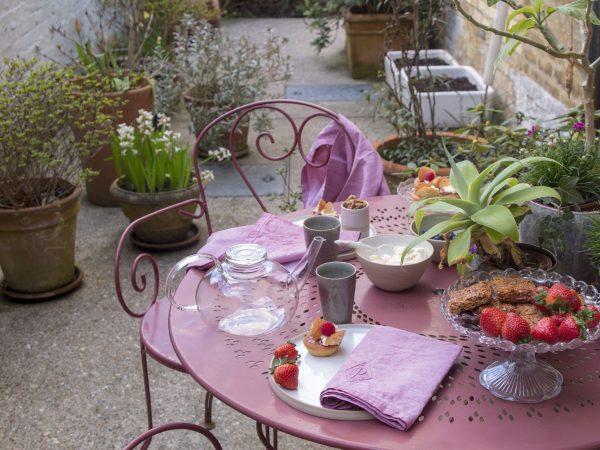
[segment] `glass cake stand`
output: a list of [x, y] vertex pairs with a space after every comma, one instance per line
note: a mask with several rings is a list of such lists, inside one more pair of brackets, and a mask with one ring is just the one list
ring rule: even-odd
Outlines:
[[577, 338], [570, 341], [551, 344], [535, 341], [530, 343], [516, 344], [498, 337], [487, 337], [479, 327], [478, 322], [450, 314], [448, 307], [451, 292], [470, 286], [480, 281], [489, 280], [497, 276], [506, 277], [519, 276], [531, 280], [537, 285], [544, 285], [548, 287], [557, 282], [563, 283], [583, 296], [585, 302], [600, 307], [600, 295], [596, 288], [574, 278], [553, 272], [526, 269], [519, 271], [510, 269], [503, 271], [473, 272], [458, 281], [444, 291], [441, 301], [443, 314], [453, 328], [480, 343], [489, 347], [498, 348], [511, 353], [507, 359], [493, 362], [480, 373], [480, 383], [495, 396], [501, 399], [525, 403], [537, 403], [555, 397], [560, 393], [563, 380], [562, 374], [548, 363], [536, 360], [535, 353], [557, 352], [578, 347], [595, 340], [600, 336], [600, 326], [588, 330], [586, 340]]

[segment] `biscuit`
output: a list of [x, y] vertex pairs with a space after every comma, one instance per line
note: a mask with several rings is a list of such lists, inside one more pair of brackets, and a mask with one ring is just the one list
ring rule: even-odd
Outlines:
[[490, 282], [494, 295], [495, 300], [501, 302], [516, 303], [532, 302], [535, 291], [535, 285], [532, 281], [519, 277], [494, 277]]
[[490, 285], [487, 281], [483, 281], [459, 290], [452, 291], [450, 294], [450, 299], [448, 305], [449, 310], [452, 315], [456, 315], [463, 311], [471, 310], [490, 302], [492, 295], [492, 290]]

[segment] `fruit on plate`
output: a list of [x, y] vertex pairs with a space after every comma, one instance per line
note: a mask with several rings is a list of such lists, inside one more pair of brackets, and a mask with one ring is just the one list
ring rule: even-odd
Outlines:
[[499, 308], [491, 307], [486, 307], [481, 311], [480, 316], [479, 324], [481, 329], [487, 336], [494, 337], [500, 336], [502, 331], [502, 327], [507, 317], [507, 313]]
[[442, 196], [451, 197], [458, 197], [455, 189], [451, 185], [448, 177], [441, 176], [437, 176], [436, 172], [431, 167], [420, 167], [417, 173], [417, 176], [414, 181], [414, 191], [412, 195], [413, 200], [421, 200], [427, 198]]
[[591, 329], [596, 327], [600, 322], [600, 312], [598, 308], [594, 305], [586, 304], [578, 311], [577, 315], [583, 320], [587, 327]]
[[578, 293], [574, 290], [569, 288], [563, 283], [556, 283], [547, 290], [538, 287], [534, 296], [534, 303], [538, 308], [544, 312], [548, 311], [561, 313], [565, 313], [571, 311], [578, 311], [581, 307], [583, 303]]
[[502, 338], [510, 341], [517, 344], [519, 341], [526, 340], [530, 335], [530, 327], [526, 320], [518, 314], [509, 312], [502, 326], [501, 333]]
[[572, 340], [581, 336], [583, 338], [582, 334], [584, 331], [574, 316], [570, 315], [564, 320], [558, 328], [558, 332], [559, 340], [563, 342], [568, 342]]
[[336, 330], [335, 325], [322, 319], [315, 319], [312, 323], [309, 332], [306, 333], [303, 338], [303, 343], [310, 354], [314, 356], [325, 357], [330, 356], [338, 351], [345, 334], [345, 330]]
[[299, 357], [299, 355], [295, 344], [289, 341], [282, 345], [281, 345], [276, 349], [274, 354], [275, 358], [282, 360], [286, 360], [290, 362], [295, 362]]
[[299, 368], [296, 364], [292, 363], [285, 363], [276, 365], [270, 370], [275, 382], [284, 388], [290, 390], [295, 390], [298, 386], [298, 382]]
[[553, 344], [559, 341], [558, 327], [556, 323], [552, 317], [544, 317], [537, 322], [534, 326], [531, 333], [533, 339], [545, 342], [549, 344]]

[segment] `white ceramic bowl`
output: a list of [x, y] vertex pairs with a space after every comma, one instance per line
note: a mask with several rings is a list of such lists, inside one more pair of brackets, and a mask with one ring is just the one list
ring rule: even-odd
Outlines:
[[[370, 261], [368, 252], [364, 250], [357, 250], [357, 256], [368, 279], [378, 288], [388, 291], [399, 291], [407, 289], [415, 285], [422, 276], [428, 266], [434, 251], [432, 245], [427, 242], [422, 242], [416, 246], [426, 250], [427, 256], [424, 260], [413, 263], [406, 263], [402, 266], [398, 265], [388, 265]], [[406, 246], [417, 237], [411, 235], [393, 234], [391, 235], [380, 235], [364, 238], [359, 241], [372, 246], [378, 246], [384, 244]]]

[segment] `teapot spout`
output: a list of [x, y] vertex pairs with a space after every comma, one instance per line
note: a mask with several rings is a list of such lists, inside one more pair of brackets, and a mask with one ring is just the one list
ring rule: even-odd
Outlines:
[[306, 278], [312, 269], [322, 245], [325, 240], [323, 237], [318, 236], [314, 237], [307, 251], [292, 272], [291, 276], [295, 281], [299, 292], [301, 290], [305, 282]]

